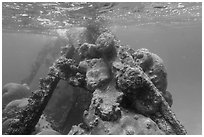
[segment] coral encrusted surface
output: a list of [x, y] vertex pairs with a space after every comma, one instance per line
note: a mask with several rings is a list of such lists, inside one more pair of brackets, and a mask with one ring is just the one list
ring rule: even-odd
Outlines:
[[186, 130], [176, 117], [171, 108], [173, 102], [171, 94], [167, 89], [167, 72], [162, 59], [157, 55], [144, 48], [136, 50], [136, 51], [125, 45], [121, 45], [119, 40], [109, 31], [103, 33], [99, 36], [94, 44], [84, 43], [77, 46], [68, 45], [62, 49], [60, 57], [53, 64], [50, 68], [47, 77], [41, 80], [39, 90], [33, 92], [30, 98], [24, 98], [24, 105], [18, 101], [10, 103], [6, 107], [5, 113], [9, 113], [12, 107], [20, 109], [18, 113], [14, 114], [10, 112], [10, 116], [5, 129], [4, 134], [57, 134], [59, 133], [50, 128], [41, 129], [39, 125], [39, 121], [48, 102], [59, 81], [64, 80], [74, 87], [79, 87], [92, 94], [91, 104], [88, 109], [84, 111], [83, 117], [83, 121], [81, 124], [73, 126], [68, 135], [138, 135], [145, 134], [152, 135], [187, 134]]

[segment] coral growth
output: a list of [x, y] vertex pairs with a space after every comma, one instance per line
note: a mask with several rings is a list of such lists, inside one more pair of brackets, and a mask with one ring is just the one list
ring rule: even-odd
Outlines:
[[[136, 51], [126, 46], [121, 45], [112, 33], [108, 32], [103, 32], [98, 38], [95, 43], [87, 44], [89, 43], [80, 44], [76, 46], [70, 45], [67, 46], [63, 49], [61, 57], [54, 62], [49, 71], [47, 77], [41, 80], [39, 90], [35, 91], [29, 99], [29, 102], [25, 108], [20, 109], [20, 112], [14, 117], [15, 121], [12, 121], [8, 129], [4, 134], [31, 134], [35, 129], [36, 125], [60, 79], [65, 80], [72, 86], [81, 88], [93, 94], [92, 95], [91, 103], [88, 110], [84, 111], [83, 122], [77, 126], [73, 126], [69, 133], [70, 135], [97, 134], [117, 134], [121, 135], [142, 134], [187, 134], [181, 123], [176, 118], [170, 107], [172, 104], [172, 97], [170, 92], [166, 91], [167, 85], [167, 74], [162, 59], [146, 49], [140, 49]], [[42, 131], [38, 134], [57, 134], [50, 130]]]
[[5, 85], [4, 85], [2, 89], [2, 103], [3, 109], [9, 102], [13, 101], [12, 100], [25, 98], [30, 96], [31, 94], [31, 92], [28, 86], [27, 85], [23, 85], [15, 83], [9, 83]]
[[149, 50], [142, 48], [143, 49], [139, 49], [132, 55], [137, 65], [139, 65], [148, 76], [159, 91], [165, 92], [167, 87], [167, 74], [166, 69], [161, 58], [155, 54], [150, 52]]
[[[24, 108], [28, 105], [29, 101], [28, 103], [29, 98], [22, 98], [24, 99], [15, 100], [11, 101], [4, 109], [2, 113], [3, 113], [3, 118], [2, 131], [3, 135], [9, 127], [10, 128], [11, 125], [9, 124], [13, 121], [17, 121], [19, 120], [14, 118], [18, 115], [19, 110]], [[34, 131], [30, 134], [36, 134], [43, 131], [44, 130], [50, 130], [52, 129], [51, 124], [52, 123], [47, 122], [46, 117], [43, 115], [42, 114], [38, 122], [35, 127]]]
[[3, 115], [4, 119], [12, 118], [15, 117], [18, 112], [18, 110], [26, 107], [28, 103], [28, 98], [22, 98], [24, 99], [14, 100], [12, 101], [8, 104], [6, 106], [2, 112], [2, 117]]
[[87, 88], [90, 90], [95, 89], [99, 87], [105, 83], [109, 80], [110, 76], [107, 64], [105, 63], [103, 59], [91, 59], [89, 60], [81, 61], [79, 65], [79, 66], [82, 71], [83, 69], [86, 74], [86, 78]]

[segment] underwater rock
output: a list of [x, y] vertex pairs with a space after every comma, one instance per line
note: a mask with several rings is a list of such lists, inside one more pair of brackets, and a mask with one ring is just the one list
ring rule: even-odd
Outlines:
[[122, 109], [121, 118], [114, 122], [112, 121], [104, 121], [100, 119], [97, 119], [97, 123], [95, 123], [95, 126], [91, 128], [91, 130], [86, 131], [82, 128], [79, 126], [77, 126], [73, 127], [69, 134], [72, 135], [90, 134], [91, 135], [163, 135], [166, 133], [159, 129], [156, 123], [149, 118], [144, 116], [140, 114], [134, 113], [127, 110], [123, 110]]
[[100, 90], [98, 89], [94, 91], [93, 95], [92, 102], [88, 111], [84, 112], [84, 121], [89, 130], [87, 131], [78, 127], [71, 130], [69, 134], [78, 134], [78, 131], [75, 131], [78, 129], [80, 134], [81, 132], [79, 131], [84, 131], [83, 133], [96, 135], [94, 134], [107, 135], [116, 135], [141, 134], [165, 134], [164, 132], [160, 130], [157, 126], [150, 118], [146, 118], [143, 116], [139, 114], [135, 114], [124, 109], [120, 107], [121, 101], [122, 101], [123, 93], [118, 91], [115, 87], [113, 82], [104, 90]]
[[121, 89], [125, 94], [136, 94], [137, 89], [144, 87], [144, 85], [145, 79], [144, 81], [143, 76], [141, 72], [142, 71], [141, 68], [137, 67], [131, 68], [133, 67], [124, 66], [116, 76], [116, 82], [117, 87]]
[[132, 106], [136, 111], [142, 113], [140, 114], [149, 115], [154, 114], [159, 111], [161, 102], [161, 100], [157, 100], [157, 98], [154, 98], [154, 97], [151, 92], [150, 94], [148, 91], [142, 90], [144, 91], [140, 91], [137, 95], [138, 96], [134, 96], [131, 98], [133, 103], [132, 102]]
[[67, 134], [70, 135], [89, 135], [89, 133], [84, 129], [80, 127], [82, 125], [80, 124], [77, 126], [72, 126], [72, 127], [69, 133]]
[[121, 62], [121, 64], [120, 66], [123, 65], [121, 66], [126, 65], [133, 67], [138, 66], [135, 62], [131, 54], [129, 54], [135, 51], [130, 50], [132, 49], [127, 46], [121, 45], [120, 45], [118, 49], [116, 50], [118, 50], [117, 54], [118, 60], [116, 60], [117, 63], [117, 61]]
[[25, 85], [14, 83], [9, 83], [5, 85], [4, 85], [2, 89], [2, 104], [3, 108], [10, 102], [17, 99], [20, 99], [28, 97], [31, 95], [31, 92], [29, 87]]
[[166, 135], [176, 135], [176, 134], [173, 128], [168, 121], [165, 120], [164, 117], [162, 117], [161, 113], [158, 112], [156, 115], [151, 115], [150, 117], [158, 126], [163, 132], [165, 132]]
[[[126, 62], [126, 65], [114, 65], [117, 67], [115, 67], [118, 72], [116, 72], [116, 75], [117, 87], [122, 90], [125, 94], [129, 94], [126, 91], [133, 89], [134, 92], [129, 92], [132, 93], [136, 93], [137, 89], [147, 91], [152, 94], [152, 102], [161, 102], [161, 104], [159, 104], [159, 109], [158, 109], [162, 114], [162, 115], [166, 121], [170, 123], [176, 134], [186, 134], [186, 131], [181, 123], [179, 122], [170, 108], [170, 107], [166, 101], [162, 94], [156, 87], [146, 73], [140, 69], [134, 69], [134, 66], [135, 62], [131, 60], [131, 59], [128, 55], [126, 56], [122, 56], [125, 58], [121, 58], [121, 61], [126, 60], [127, 56], [129, 60], [129, 62]], [[138, 77], [139, 78], [139, 82], [128, 84], [124, 83], [124, 81], [137, 81]], [[145, 100], [141, 100], [144, 102], [140, 103], [138, 104], [140, 105], [144, 105], [139, 108], [142, 108], [143, 108], [145, 103], [146, 103]], [[136, 68], [140, 68], [141, 67], [136, 64], [135, 66]], [[139, 113], [146, 113], [142, 111], [147, 109], [145, 109], [141, 109], [141, 112]], [[152, 105], [151, 104], [147, 104], [147, 107], [148, 109], [148, 105]], [[122, 73], [128, 73], [125, 75]], [[128, 85], [127, 87], [124, 85]], [[130, 73], [127, 72], [132, 72]]]
[[[124, 108], [128, 110], [132, 109], [136, 111], [149, 117], [152, 115], [155, 115], [161, 111], [161, 114], [164, 121], [172, 127], [175, 134], [187, 134], [183, 127], [175, 117], [174, 113], [171, 111], [169, 106], [166, 101], [169, 95], [170, 99], [170, 93], [165, 99], [162, 92], [165, 93], [167, 84], [166, 71], [162, 60], [155, 54], [151, 53], [147, 50], [139, 50], [138, 53], [125, 46], [117, 45], [117, 58], [113, 61], [112, 66], [112, 72], [115, 79], [117, 89], [112, 91], [120, 93], [124, 93], [121, 98], [125, 95], [129, 100], [128, 104], [131, 106]], [[107, 127], [103, 124], [99, 124], [101, 123], [108, 122], [109, 125], [113, 121], [122, 119], [123, 107], [120, 106], [120, 102], [116, 102], [117, 106], [111, 105], [115, 103], [113, 102], [109, 104], [109, 100], [114, 100], [109, 94], [110, 91], [106, 91], [106, 87], [102, 87], [103, 90], [96, 89], [93, 94], [92, 102], [88, 111], [84, 112], [85, 117], [84, 118], [85, 125], [88, 127], [91, 134], [105, 134], [110, 131], [104, 129]], [[154, 75], [158, 77], [155, 81], [147, 72], [152, 70]], [[164, 122], [160, 121], [156, 124], [164, 126]], [[147, 56], [143, 60], [140, 58], [147, 54]], [[137, 58], [141, 59], [141, 60], [135, 60], [134, 53]], [[104, 101], [106, 99], [105, 94], [109, 97], [108, 100]], [[148, 132], [141, 132], [141, 134], [148, 134]], [[163, 133], [168, 132], [163, 128]], [[143, 52], [142, 55], [139, 55], [141, 51]], [[111, 80], [108, 85], [110, 87]], [[99, 130], [99, 126], [103, 131]], [[124, 103], [128, 102], [122, 101]], [[100, 104], [105, 104], [104, 106]], [[101, 93], [102, 95], [98, 94]]]
[[90, 59], [92, 60], [87, 60], [80, 62], [79, 67], [81, 69], [85, 71], [86, 71], [86, 78], [87, 88], [91, 90], [95, 89], [101, 86], [109, 80], [110, 76], [109, 71], [107, 65], [103, 60], [104, 59]]
[[[72, 80], [70, 83], [70, 78], [74, 77], [75, 74], [79, 74], [77, 72], [78, 70], [74, 63], [72, 59], [66, 59], [66, 54], [61, 56], [53, 63], [53, 64], [50, 68], [48, 75], [44, 78], [40, 79], [39, 89], [33, 92], [29, 99], [29, 103], [28, 104], [24, 109], [20, 110], [20, 111], [16, 117], [19, 121], [12, 121], [11, 124], [10, 129], [9, 127], [5, 133], [6, 134], [13, 134], [15, 135], [20, 134], [18, 135], [27, 134], [31, 134], [35, 129], [35, 127], [39, 120], [45, 108], [53, 93], [53, 92], [57, 86], [58, 82], [62, 79], [64, 80], [68, 80], [70, 84], [74, 82]], [[76, 82], [80, 82], [82, 81], [78, 81]], [[68, 53], [68, 52], [69, 51], [65, 52]]]
[[143, 70], [148, 76], [154, 84], [158, 89], [159, 91], [164, 92], [166, 91], [167, 85], [167, 74], [166, 69], [164, 65], [163, 60], [157, 55], [153, 53], [152, 53], [147, 49], [141, 48], [143, 49], [139, 49], [132, 55], [135, 61]]
[[112, 59], [116, 56], [116, 46], [118, 43], [118, 42], [115, 37], [115, 36], [110, 33], [106, 32], [102, 34], [97, 38], [95, 44], [91, 44], [85, 43], [80, 46], [79, 50], [79, 54], [81, 57], [82, 58], [89, 58], [87, 59], [96, 58], [102, 58], [110, 61]]
[[[113, 34], [106, 32], [99, 36], [94, 44], [82, 44], [82, 46], [74, 49], [74, 56], [68, 56], [69, 51], [74, 48], [67, 48], [68, 51], [56, 60], [50, 68], [48, 76], [41, 80], [39, 90], [35, 91], [29, 99], [28, 105], [17, 114], [16, 118], [20, 121], [11, 122], [11, 125], [6, 132], [6, 134], [31, 134], [39, 120], [58, 83], [61, 79], [66, 81], [71, 85], [82, 88], [89, 92], [94, 93], [88, 110], [84, 111], [83, 122], [77, 126], [74, 126], [69, 133], [70, 135], [79, 134], [100, 134], [104, 135], [113, 134], [125, 135], [148, 134], [187, 134], [185, 129], [175, 116], [170, 107], [172, 103], [172, 98], [170, 93], [166, 91], [167, 81], [165, 68], [161, 59], [156, 55], [145, 49], [141, 49], [135, 52], [134, 50], [126, 46], [120, 45], [118, 41]], [[74, 58], [78, 56], [82, 56], [79, 58]]]
[[156, 124], [156, 123], [151, 120], [151, 119], [139, 114], [135, 114], [130, 112], [126, 113], [124, 113], [119, 122], [111, 127], [110, 126], [109, 133], [107, 134], [114, 135], [164, 135], [165, 133], [160, 130]]
[[47, 129], [43, 130], [37, 134], [35, 135], [62, 135], [60, 133], [54, 130], [50, 129]]
[[18, 121], [18, 119], [15, 119], [11, 118], [6, 120], [2, 123], [2, 134], [6, 133], [7, 129], [10, 128], [12, 120], [13, 121]]
[[60, 79], [56, 77], [50, 76], [49, 75], [43, 79], [40, 80], [40, 85], [39, 90], [34, 91], [31, 96], [30, 96], [28, 105], [25, 108], [21, 109], [15, 117], [15, 119], [19, 119], [16, 121], [11, 121], [10, 126], [5, 133], [6, 134], [15, 134], [13, 135], [21, 134], [19, 135], [31, 134], [35, 129], [35, 127], [39, 120], [50, 98]]
[[91, 44], [85, 43], [81, 45], [79, 49], [79, 54], [81, 58], [89, 58], [87, 59], [95, 58], [99, 58], [100, 56], [100, 54], [97, 54], [97, 49], [95, 44]]
[[7, 119], [10, 118], [14, 118], [17, 114], [19, 110], [25, 108], [28, 104], [28, 98], [22, 98], [24, 99], [14, 100], [12, 101], [8, 104], [7, 104], [2, 113], [3, 113], [3, 117], [6, 117]]
[[84, 116], [85, 116], [84, 120], [85, 122], [88, 127], [93, 127], [93, 124], [95, 120], [92, 120], [96, 118], [96, 119], [100, 118], [101, 119], [104, 121], [115, 121], [121, 117], [121, 111], [119, 107], [120, 103], [121, 102], [123, 93], [121, 92], [117, 92], [116, 88], [112, 85], [110, 84], [104, 89], [96, 89], [93, 94], [93, 95], [92, 99], [87, 115], [85, 111]]
[[146, 80], [144, 74], [141, 69], [140, 67], [130, 67], [123, 65], [121, 64], [123, 63], [115, 62], [114, 61], [113, 67], [119, 69], [119, 71], [116, 76], [116, 84], [118, 88], [124, 92], [124, 93], [129, 99], [132, 102], [130, 108], [132, 107], [133, 108], [139, 112], [143, 114], [151, 114], [155, 113], [159, 110], [160, 100], [157, 100], [152, 94], [148, 92], [149, 88], [145, 86], [146, 82]]
[[108, 60], [109, 61], [113, 59], [116, 55], [116, 48], [118, 44], [118, 41], [112, 33], [108, 32], [105, 32], [101, 34], [97, 39], [95, 43], [96, 45], [97, 53], [101, 54], [101, 58], [102, 57]]
[[41, 116], [38, 122], [35, 127], [35, 131], [31, 134], [37, 134], [45, 130], [53, 130], [50, 122], [47, 121], [45, 115], [44, 114], [42, 115]]

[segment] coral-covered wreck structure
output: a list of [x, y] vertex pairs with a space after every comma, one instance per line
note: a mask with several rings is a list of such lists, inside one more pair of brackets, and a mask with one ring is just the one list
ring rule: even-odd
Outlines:
[[134, 50], [127, 46], [121, 45], [119, 41], [111, 32], [107, 31], [101, 34], [97, 39], [94, 44], [84, 43], [77, 46], [69, 45], [62, 48], [61, 55], [53, 64], [50, 68], [46, 77], [41, 79], [39, 89], [33, 92], [31, 96], [28, 99], [26, 105], [20, 108], [13, 118], [8, 123], [8, 127], [4, 134], [35, 134], [39, 120], [42, 116], [43, 112], [55, 89], [59, 81], [62, 80], [66, 81], [71, 85], [75, 87], [79, 87], [92, 94], [91, 103], [88, 110], [84, 111], [83, 118], [83, 123], [73, 126], [68, 135], [116, 135], [157, 134], [170, 134], [185, 135], [187, 133], [184, 127], [179, 121], [171, 110], [171, 106], [173, 102], [172, 97], [170, 92], [166, 91], [167, 87], [167, 74], [166, 69], [161, 58], [155, 54], [146, 49], [142, 49]]

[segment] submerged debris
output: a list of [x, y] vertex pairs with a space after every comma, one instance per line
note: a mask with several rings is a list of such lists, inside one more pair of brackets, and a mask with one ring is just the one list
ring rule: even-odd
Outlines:
[[[70, 45], [63, 49], [61, 57], [54, 62], [49, 71], [47, 77], [41, 80], [39, 90], [34, 91], [26, 106], [19, 110], [18, 114], [10, 122], [9, 127], [5, 134], [31, 134], [34, 130], [48, 102], [60, 79], [65, 80], [72, 86], [84, 88], [87, 92], [91, 92], [93, 96], [88, 110], [84, 111], [83, 123], [73, 127], [69, 133], [69, 135], [98, 134], [109, 135], [114, 134], [124, 135], [147, 134], [187, 134], [186, 131], [182, 125], [176, 118], [170, 107], [172, 104], [172, 98], [171, 93], [166, 91], [167, 85], [167, 74], [162, 59], [146, 49], [139, 49], [135, 51], [126, 46], [121, 45], [112, 33], [108, 32], [103, 32], [98, 38], [95, 44], [91, 44], [85, 43], [76, 47]], [[54, 131], [42, 131], [38, 134], [50, 133]]]

